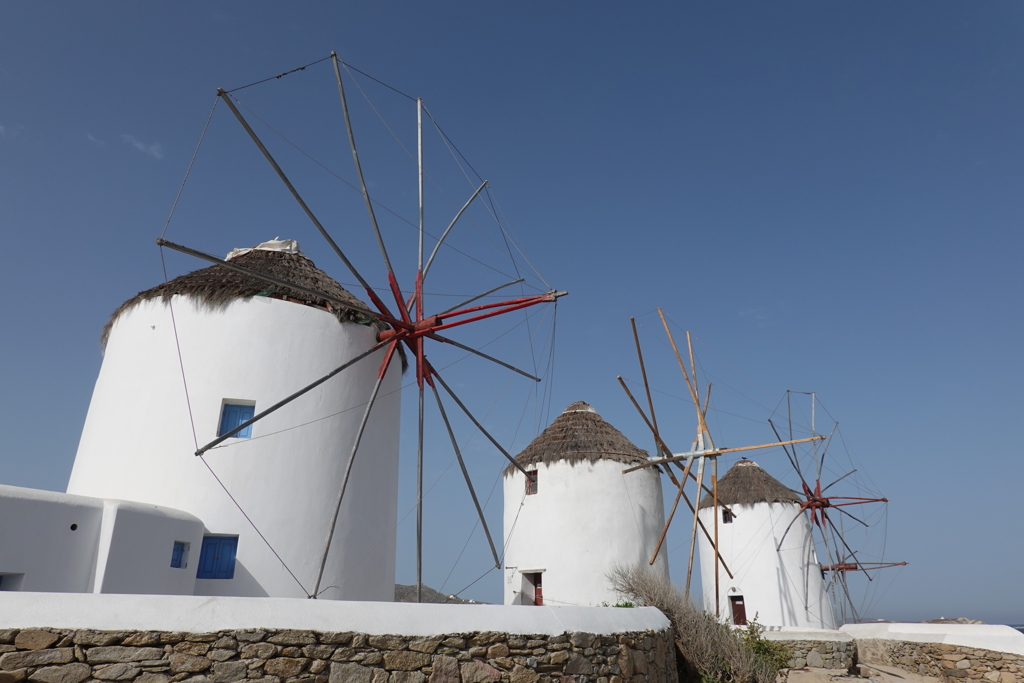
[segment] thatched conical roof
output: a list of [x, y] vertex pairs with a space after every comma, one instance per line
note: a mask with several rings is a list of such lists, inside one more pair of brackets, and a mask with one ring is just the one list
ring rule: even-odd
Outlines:
[[[803, 500], [798, 494], [785, 486], [761, 468], [754, 461], [740, 460], [718, 482], [718, 501], [720, 505], [753, 505], [757, 503], [799, 503]], [[706, 494], [699, 504], [700, 508], [712, 507], [714, 503], [711, 494]]]
[[[102, 332], [101, 344], [105, 345], [113, 324], [120, 315], [143, 301], [160, 298], [166, 302], [175, 295], [188, 296], [210, 307], [222, 306], [236, 299], [257, 296], [267, 296], [323, 308], [333, 313], [340, 321], [376, 326], [383, 330], [385, 326], [363, 313], [343, 308], [320, 297], [278, 286], [217, 264], [181, 276], [140, 293], [125, 302], [115, 310]], [[368, 307], [324, 272], [318, 269], [311, 260], [299, 251], [297, 242], [290, 240], [274, 240], [250, 249], [237, 249], [228, 256], [228, 260], [246, 268], [303, 286], [364, 308]]]
[[[578, 401], [568, 406], [559, 417], [524, 449], [514, 460], [525, 468], [541, 463], [547, 464], [563, 460], [572, 463], [585, 461], [610, 460], [630, 464], [639, 464], [649, 460], [646, 451], [639, 449], [620, 432], [604, 420], [586, 402]], [[503, 472], [510, 475], [516, 468], [510, 464]]]

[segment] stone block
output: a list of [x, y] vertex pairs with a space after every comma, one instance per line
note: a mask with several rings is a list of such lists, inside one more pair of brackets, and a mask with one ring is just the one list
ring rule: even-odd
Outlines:
[[17, 669], [19, 670], [4, 671], [0, 671], [0, 683], [17, 683], [26, 679], [27, 669]]
[[138, 632], [129, 636], [122, 641], [122, 645], [133, 646], [152, 646], [162, 644], [159, 632]]
[[303, 647], [301, 651], [303, 655], [312, 659], [330, 659], [337, 647], [330, 645], [309, 645], [304, 647]]
[[958, 669], [967, 669], [971, 668], [971, 661], [965, 658], [955, 663], [955, 667]]
[[566, 651], [560, 651], [558, 652], [552, 653], [548, 660], [549, 663], [553, 665], [561, 665], [568, 661], [570, 653]]
[[460, 683], [460, 677], [458, 661], [453, 657], [442, 655], [435, 655], [432, 659], [432, 672], [429, 677], [429, 683]]
[[634, 676], [639, 675], [644, 675], [648, 674], [648, 661], [645, 652], [640, 650], [632, 650]]
[[999, 683], [1000, 673], [997, 671], [991, 671], [984, 674], [983, 678], [994, 683]]
[[371, 683], [388, 683], [389, 675], [387, 671], [383, 669], [373, 669], [373, 675]]
[[19, 632], [14, 641], [15, 648], [23, 650], [41, 650], [49, 648], [55, 644], [61, 637], [48, 631], [31, 629]]
[[511, 670], [515, 663], [511, 658], [507, 657], [500, 657], [492, 659], [492, 663], [496, 666], [504, 670]]
[[585, 632], [575, 632], [570, 635], [569, 640], [573, 647], [585, 649], [593, 647], [595, 637], [594, 634]]
[[140, 672], [140, 668], [133, 663], [123, 662], [98, 666], [93, 669], [92, 676], [97, 679], [111, 681], [122, 681], [135, 678]]
[[436, 637], [424, 638], [411, 641], [408, 645], [408, 649], [412, 651], [429, 654], [433, 654], [441, 643], [443, 637]]
[[486, 658], [491, 659], [500, 658], [508, 656], [510, 652], [508, 646], [504, 643], [499, 642], [494, 644], [487, 648]]
[[0, 670], [8, 671], [28, 667], [71, 663], [74, 657], [74, 652], [72, 648], [60, 648], [43, 650], [10, 652], [0, 656]]
[[169, 683], [170, 679], [168, 675], [161, 673], [144, 673], [133, 683]]
[[406, 650], [406, 642], [404, 638], [394, 635], [383, 635], [381, 636], [370, 636], [368, 640], [370, 647], [382, 650]]
[[41, 683], [80, 683], [91, 676], [91, 667], [87, 664], [78, 662], [59, 666], [44, 667], [36, 670], [29, 678], [29, 680]]
[[[588, 659], [577, 653], [571, 653], [565, 666], [564, 670], [566, 674], [571, 674], [575, 675], [579, 674], [588, 676], [594, 673], [594, 669], [592, 664]], [[646, 660], [644, 660], [644, 671], [646, 674]]]
[[234, 637], [243, 642], [258, 642], [263, 640], [266, 635], [266, 631], [261, 629], [250, 629], [252, 630], [234, 631], [233, 633]]
[[279, 645], [300, 646], [316, 644], [317, 640], [312, 631], [300, 630], [287, 630], [279, 633], [267, 639], [268, 642]]
[[510, 683], [537, 683], [540, 677], [536, 672], [531, 669], [517, 664], [510, 673]]
[[173, 650], [176, 652], [198, 656], [204, 656], [211, 648], [210, 644], [202, 642], [183, 641], [173, 646]]
[[353, 636], [353, 632], [327, 632], [319, 634], [319, 639], [321, 643], [335, 645], [348, 645], [351, 641]]
[[616, 662], [619, 668], [621, 676], [626, 680], [629, 680], [633, 675], [633, 662], [632, 651], [627, 647], [622, 645], [618, 656]]
[[228, 636], [224, 636], [213, 643], [212, 647], [219, 649], [228, 649], [237, 650], [238, 646], [238, 641], [234, 637]]
[[324, 660], [318, 659], [312, 661], [309, 668], [309, 672], [312, 674], [319, 674], [326, 670], [328, 666], [328, 662]]
[[261, 642], [259, 643], [254, 643], [243, 646], [240, 652], [240, 656], [244, 659], [253, 659], [251, 658], [268, 659], [277, 654], [279, 647], [270, 643]]
[[425, 683], [427, 677], [422, 673], [418, 671], [395, 671], [390, 673], [389, 683]]
[[265, 674], [286, 678], [296, 676], [303, 670], [310, 660], [306, 658], [278, 657], [267, 661], [264, 667]]
[[389, 671], [414, 671], [429, 665], [431, 661], [430, 655], [408, 651], [399, 651], [395, 652], [388, 652], [383, 655], [384, 668]]
[[78, 645], [100, 647], [111, 645], [120, 641], [123, 635], [117, 632], [86, 630], [79, 630], [74, 633], [73, 638], [73, 642]]
[[161, 659], [165, 656], [163, 648], [144, 647], [110, 646], [111, 647], [94, 647], [86, 651], [87, 661], [92, 664], [103, 663], [135, 662], [139, 661]]
[[300, 657], [303, 655], [301, 648], [294, 646], [286, 646], [281, 649], [280, 656], [293, 658]]
[[206, 671], [213, 664], [208, 658], [180, 653], [175, 653], [169, 656], [170, 670], [174, 674], [183, 673], [196, 673]]
[[461, 664], [460, 668], [462, 683], [493, 683], [501, 679], [501, 672], [497, 669], [481, 661], [469, 661]]
[[234, 683], [247, 677], [248, 669], [246, 662], [236, 661], [230, 662], [217, 662], [212, 665], [209, 675], [210, 680], [214, 683]]
[[330, 669], [329, 683], [371, 683], [373, 676], [373, 669], [354, 663], [332, 663]]
[[458, 649], [462, 649], [466, 646], [466, 642], [464, 638], [458, 637], [449, 637], [442, 640], [441, 644], [446, 647]]
[[383, 661], [383, 655], [379, 652], [369, 652], [364, 655], [363, 660], [364, 665], [371, 666], [376, 666], [380, 665]]
[[0, 643], [7, 644], [13, 643], [19, 631], [15, 629], [0, 629]]
[[206, 656], [213, 661], [218, 662], [224, 662], [236, 656], [237, 652], [232, 649], [214, 649], [209, 651]]
[[999, 679], [999, 683], [1015, 683], [1016, 678], [1013, 673], [1001, 672]]
[[185, 633], [183, 639], [188, 641], [197, 642], [206, 642], [211, 643], [219, 639], [220, 635], [217, 633]]
[[807, 666], [814, 668], [820, 668], [824, 666], [824, 662], [820, 653], [817, 649], [812, 649], [807, 653], [806, 662]]

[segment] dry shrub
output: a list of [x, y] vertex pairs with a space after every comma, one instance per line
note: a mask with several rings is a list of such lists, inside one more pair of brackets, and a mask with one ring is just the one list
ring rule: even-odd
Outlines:
[[656, 607], [669, 619], [674, 629], [678, 648], [687, 666], [680, 667], [680, 677], [707, 683], [718, 681], [729, 683], [775, 683], [777, 669], [758, 655], [744, 639], [743, 634], [716, 620], [714, 616], [695, 606], [687, 596], [673, 586], [670, 581], [643, 565], [616, 567], [608, 576], [614, 590], [637, 604]]

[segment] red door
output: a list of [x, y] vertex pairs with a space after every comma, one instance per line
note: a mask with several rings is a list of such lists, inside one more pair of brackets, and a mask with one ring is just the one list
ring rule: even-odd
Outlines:
[[731, 605], [733, 624], [738, 625], [747, 625], [747, 620], [745, 614], [745, 606], [743, 596], [734, 596], [729, 597]]

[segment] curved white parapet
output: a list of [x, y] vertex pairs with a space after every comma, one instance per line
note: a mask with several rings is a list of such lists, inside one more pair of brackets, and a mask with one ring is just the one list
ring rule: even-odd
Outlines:
[[586, 632], [600, 635], [642, 631], [662, 631], [670, 627], [668, 619], [656, 608], [542, 607], [529, 608], [493, 605], [454, 605], [311, 600], [306, 599], [175, 596], [145, 596], [0, 592], [0, 629], [29, 628], [160, 631], [175, 631], [201, 633], [243, 629], [297, 629], [319, 631], [349, 631], [374, 635], [396, 634], [414, 636], [491, 631], [504, 633], [557, 635], [568, 632]]
[[853, 642], [854, 636], [839, 630], [834, 630], [788, 627], [766, 627], [762, 634], [766, 640], [781, 641], [841, 642]]
[[[506, 543], [504, 601], [506, 605], [532, 605], [534, 597], [531, 576], [541, 575], [543, 604], [558, 606], [612, 605], [623, 599], [611, 589], [608, 573], [618, 565], [647, 565], [665, 523], [661, 481], [654, 467], [623, 474], [624, 464], [611, 460], [573, 462], [563, 461], [528, 466], [537, 471], [537, 493], [526, 496], [526, 477], [517, 468], [504, 476], [504, 534]], [[652, 569], [668, 579], [667, 551], [663, 547]]]
[[1024, 655], [1024, 634], [1007, 625], [967, 624], [895, 623], [871, 623], [849, 624], [842, 626], [840, 630], [851, 635], [856, 639], [878, 639], [914, 642], [939, 643]]
[[[355, 434], [374, 385], [384, 350], [378, 351], [253, 425], [250, 438], [230, 438], [198, 459], [193, 452], [217, 436], [224, 404], [251, 406], [258, 413], [352, 359], [375, 344], [376, 329], [358, 324], [340, 322], [327, 310], [266, 297], [239, 298], [219, 307], [206, 306], [187, 296], [174, 295], [170, 306], [159, 299], [146, 300], [120, 314], [112, 327], [68, 487], [72, 494], [138, 501], [183, 510], [203, 520], [208, 535], [237, 536], [237, 560], [232, 578], [196, 578], [194, 592], [201, 595], [304, 597], [313, 588], [327, 531]], [[387, 374], [362, 439], [335, 533], [321, 588], [323, 599], [393, 600], [398, 467], [400, 368], [396, 359]], [[193, 560], [198, 560], [200, 547], [193, 547]]]

